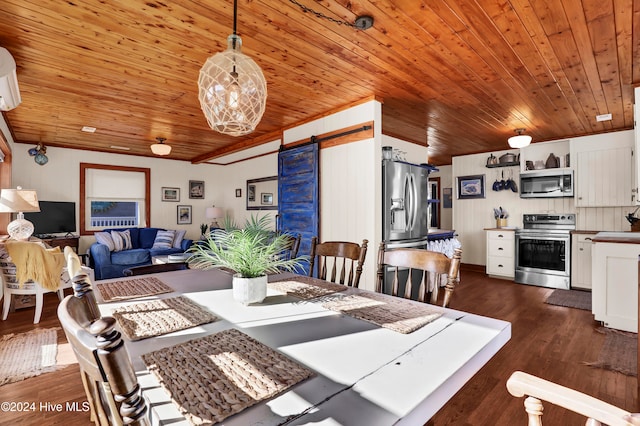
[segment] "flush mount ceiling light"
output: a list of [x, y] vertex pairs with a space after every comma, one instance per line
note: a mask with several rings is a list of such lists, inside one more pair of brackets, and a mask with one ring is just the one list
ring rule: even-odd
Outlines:
[[209, 126], [217, 132], [234, 136], [240, 136], [253, 132], [263, 115], [266, 106], [267, 90], [265, 78], [259, 66], [249, 57], [241, 53], [242, 40], [237, 34], [237, 0], [234, 1], [233, 33], [227, 37], [227, 49], [208, 58], [200, 71], [198, 83], [200, 104]]
[[513, 136], [508, 139], [508, 143], [511, 148], [522, 148], [527, 146], [531, 143], [532, 137], [528, 135], [521, 134], [526, 130], [521, 128], [513, 130], [518, 134], [515, 136]]
[[153, 154], [163, 156], [168, 155], [171, 151], [172, 147], [164, 143], [164, 142], [167, 138], [160, 137], [156, 137], [157, 142], [159, 143], [152, 144], [150, 147]]

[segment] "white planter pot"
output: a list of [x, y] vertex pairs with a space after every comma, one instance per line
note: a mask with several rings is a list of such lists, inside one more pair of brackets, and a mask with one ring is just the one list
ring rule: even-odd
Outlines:
[[266, 298], [267, 288], [267, 277], [266, 275], [254, 278], [245, 278], [234, 275], [232, 281], [233, 295], [233, 299], [245, 305], [253, 303], [260, 303]]

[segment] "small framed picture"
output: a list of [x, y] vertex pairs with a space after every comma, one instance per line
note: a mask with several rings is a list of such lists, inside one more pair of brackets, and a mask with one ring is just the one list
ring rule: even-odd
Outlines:
[[178, 205], [177, 208], [177, 224], [192, 224], [192, 206], [190, 205]]
[[236, 190], [235, 188], [235, 197], [238, 198], [242, 197], [242, 192], [241, 188], [237, 188]]
[[458, 189], [458, 199], [464, 199], [485, 198], [484, 181], [484, 175], [471, 175], [469, 176], [461, 176], [457, 177]]
[[204, 194], [205, 194], [204, 190], [205, 186], [204, 185], [204, 181], [200, 181], [190, 180], [189, 183], [189, 198], [192, 199], [203, 199], [205, 198]]
[[162, 187], [162, 201], [180, 202], [180, 189], [178, 188], [166, 187]]
[[266, 205], [272, 205], [273, 203], [273, 193], [261, 193], [261, 204]]

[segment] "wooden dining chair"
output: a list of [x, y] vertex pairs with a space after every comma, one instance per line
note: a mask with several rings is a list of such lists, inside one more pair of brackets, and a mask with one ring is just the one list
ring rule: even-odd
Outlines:
[[285, 249], [282, 254], [282, 257], [286, 259], [293, 259], [297, 257], [300, 245], [301, 239], [301, 234], [286, 234], [282, 234], [286, 237], [287, 243]]
[[439, 304], [439, 293], [442, 277], [446, 275], [446, 282], [441, 304], [444, 308], [448, 306], [456, 284], [458, 280], [462, 249], [455, 249], [451, 259], [442, 253], [422, 249], [406, 248], [387, 249], [384, 240], [379, 247], [377, 272], [376, 291], [382, 293], [385, 276], [390, 270], [393, 274], [391, 293], [394, 297], [400, 295], [405, 298], [412, 298], [414, 283], [420, 282], [417, 293], [417, 300], [421, 302], [428, 302], [432, 304]]
[[120, 425], [124, 424], [145, 426], [149, 425], [148, 412], [127, 350], [123, 343], [121, 333], [115, 329], [116, 321], [113, 317], [101, 317], [88, 274], [81, 269], [79, 257], [70, 249], [70, 253], [65, 252], [68, 267], [73, 282], [74, 294], [66, 297], [59, 305], [57, 313], [63, 329], [79, 363], [81, 377], [91, 409], [91, 417], [95, 424], [101, 426]]
[[354, 242], [334, 241], [327, 241], [319, 244], [317, 237], [312, 237], [311, 247], [309, 271], [309, 276], [314, 276], [314, 268], [317, 264], [317, 277], [321, 279], [354, 287], [358, 287], [367, 251], [368, 240], [364, 239], [361, 246]]
[[133, 276], [150, 274], [155, 273], [165, 272], [188, 269], [188, 264], [185, 262], [173, 262], [171, 263], [155, 264], [138, 266], [128, 268], [123, 271], [124, 276]]
[[634, 414], [583, 393], [520, 371], [515, 371], [507, 381], [506, 386], [510, 394], [518, 398], [525, 397], [524, 404], [529, 426], [542, 426], [543, 401], [562, 407], [587, 418], [586, 425], [591, 426], [596, 426], [605, 424], [611, 426], [623, 426], [640, 425], [640, 414]]

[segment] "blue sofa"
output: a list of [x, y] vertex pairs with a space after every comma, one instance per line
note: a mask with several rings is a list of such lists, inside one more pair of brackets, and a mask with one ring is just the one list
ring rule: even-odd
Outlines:
[[119, 251], [111, 251], [107, 245], [96, 243], [92, 244], [89, 250], [90, 254], [90, 264], [94, 271], [96, 280], [123, 277], [125, 269], [137, 266], [148, 265], [152, 263], [152, 257], [179, 253], [183, 253], [192, 245], [193, 241], [189, 239], [183, 239], [180, 248], [160, 249], [152, 249], [158, 231], [166, 229], [160, 228], [120, 228], [118, 229], [106, 229], [104, 232], [129, 230], [131, 237], [132, 249]]

